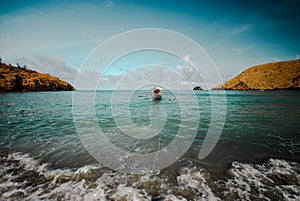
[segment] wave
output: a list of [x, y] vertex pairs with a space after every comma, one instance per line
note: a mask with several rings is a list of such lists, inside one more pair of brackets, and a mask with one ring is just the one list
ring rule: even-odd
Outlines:
[[262, 164], [247, 164], [245, 163], [233, 162], [228, 174], [229, 178], [221, 184], [221, 182], [217, 183], [225, 189], [222, 194], [225, 198], [225, 196], [230, 200], [234, 200], [238, 199], [243, 200], [300, 200], [300, 167], [298, 163], [277, 159], [269, 159], [266, 163]]
[[221, 178], [217, 178], [205, 168], [195, 166], [191, 163], [181, 167], [174, 173], [163, 171], [140, 170], [135, 172], [129, 173], [114, 172], [98, 164], [88, 165], [78, 168], [72, 169], [68, 168], [64, 169], [50, 169], [47, 163], [42, 163], [28, 154], [18, 153], [12, 153], [1, 157], [0, 172], [0, 200], [143, 200], [169, 200], [173, 201], [178, 200], [184, 201], [185, 200], [300, 200], [300, 166], [297, 162], [292, 162], [281, 159], [270, 159], [264, 163], [260, 164], [254, 164], [237, 162], [233, 162], [225, 175]]

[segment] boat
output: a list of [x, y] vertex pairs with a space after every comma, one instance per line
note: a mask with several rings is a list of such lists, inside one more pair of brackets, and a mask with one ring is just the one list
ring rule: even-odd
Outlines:
[[153, 96], [153, 100], [156, 101], [161, 100], [162, 99], [162, 95], [158, 93], [162, 91], [162, 88], [158, 87], [157, 87], [155, 88], [154, 89], [153, 94], [154, 92]]
[[153, 97], [154, 102], [155, 101], [162, 100], [162, 95], [158, 94], [154, 94]]

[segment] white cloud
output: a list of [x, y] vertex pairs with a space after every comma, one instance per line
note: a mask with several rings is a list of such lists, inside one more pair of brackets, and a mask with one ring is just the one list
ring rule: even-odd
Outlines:
[[252, 49], [252, 46], [246, 46], [248, 47], [244, 47], [235, 49], [233, 50], [239, 54], [242, 54]]
[[[34, 60], [24, 59], [24, 58], [14, 60], [21, 65], [25, 65], [29, 68], [37, 71], [42, 73], [46, 73], [59, 78], [66, 81], [72, 85], [78, 90], [86, 90], [95, 89], [101, 75], [100, 73], [94, 70], [86, 69], [82, 70], [78, 72], [73, 68], [69, 65], [66, 62], [63, 58], [58, 56], [50, 55], [43, 56], [39, 55]], [[79, 77], [81, 79], [76, 79]]]
[[245, 53], [244, 52], [244, 50], [240, 48], [234, 50], [239, 54]]
[[277, 61], [275, 62], [280, 61], [282, 60], [276, 57], [275, 58], [274, 56], [273, 61]]
[[[101, 74], [95, 70], [87, 69], [82, 69], [79, 73], [73, 68], [61, 57], [53, 55], [40, 55], [33, 59], [19, 58], [14, 58], [14, 63], [19, 63], [21, 66], [26, 65], [28, 68], [36, 70], [42, 73], [46, 73], [59, 78], [72, 84], [77, 90], [102, 89], [114, 89], [115, 87], [119, 87], [119, 89], [134, 89], [136, 86], [152, 84], [160, 84], [161, 86], [174, 87], [177, 89], [183, 89], [189, 86], [203, 85], [201, 83], [202, 81], [196, 70], [191, 65], [179, 65], [174, 69], [167, 66], [162, 62], [152, 66], [134, 68], [119, 75], [105, 75], [101, 76]], [[188, 55], [183, 58], [184, 60], [192, 62], [189, 55]], [[77, 75], [79, 79], [76, 80]]]
[[187, 54], [189, 55], [184, 55], [186, 56], [182, 57], [182, 60], [186, 63], [188, 63], [186, 64], [192, 66], [190, 67], [195, 66], [193, 67], [197, 66], [197, 63], [196, 63], [192, 60], [191, 55]]
[[21, 66], [26, 65], [28, 68], [33, 69], [37, 71], [42, 73], [46, 73], [59, 78], [70, 83], [70, 84], [74, 85], [75, 77], [76, 79], [77, 72], [75, 69], [70, 66], [66, 64], [65, 60], [61, 57], [52, 55], [48, 55], [44, 56], [40, 55], [33, 60], [24, 58], [15, 58], [14, 61], [15, 63], [19, 63]]
[[145, 85], [158, 84], [164, 87], [174, 88], [179, 89], [185, 89], [189, 85], [193, 87], [197, 85], [200, 85], [201, 81], [200, 77], [194, 69], [190, 66], [184, 66], [178, 65], [176, 69], [173, 69], [165, 65], [165, 64], [161, 62], [155, 65], [144, 67], [137, 67], [131, 70], [120, 75], [105, 75], [101, 77], [101, 81], [99, 83], [98, 89], [115, 89], [116, 87], [119, 89], [135, 89]]
[[186, 55], [183, 57], [182, 58], [185, 62], [189, 63], [191, 55]]
[[296, 56], [296, 59], [300, 59], [300, 55], [298, 53]]
[[[100, 69], [94, 68], [88, 68], [88, 67], [94, 63], [85, 63], [87, 68], [83, 68], [79, 73], [74, 66], [68, 64], [64, 58], [56, 55], [41, 55], [31, 58], [33, 59], [23, 58], [17, 58], [13, 60], [13, 64], [18, 62], [21, 66], [25, 65], [29, 68], [31, 68], [43, 73], [47, 73], [66, 81], [73, 85], [77, 90], [94, 89], [97, 87], [99, 89], [114, 89], [119, 84], [122, 89], [132, 89], [138, 85], [160, 84], [162, 86], [173, 86], [177, 89], [185, 89], [189, 86], [193, 87], [199, 85], [204, 89], [208, 88], [204, 82], [201, 76], [205, 76], [202, 71], [198, 73], [199, 69], [207, 68], [203, 65], [202, 68], [198, 68], [200, 64], [196, 64], [192, 59], [191, 55], [188, 54], [177, 60], [178, 64], [172, 64], [172, 67], [167, 65], [163, 62], [156, 63], [150, 66], [137, 67], [132, 69], [124, 68], [118, 65], [114, 67], [119, 69], [119, 75], [113, 74], [109, 74], [109, 71], [105, 71], [105, 75], [101, 76]], [[99, 57], [95, 58], [101, 61], [103, 60]], [[78, 74], [80, 79], [75, 80]], [[205, 78], [210, 81], [212, 79]], [[198, 66], [196, 68], [192, 66]]]
[[245, 24], [245, 25], [240, 26], [230, 31], [229, 35], [234, 36], [232, 35], [237, 35], [238, 34], [246, 31], [252, 28], [253, 26], [249, 24]]
[[77, 90], [95, 90], [97, 87], [98, 82], [101, 76], [101, 74], [100, 73], [93, 70], [82, 70], [78, 75], [77, 79], [75, 80], [76, 82], [76, 84], [74, 85]]

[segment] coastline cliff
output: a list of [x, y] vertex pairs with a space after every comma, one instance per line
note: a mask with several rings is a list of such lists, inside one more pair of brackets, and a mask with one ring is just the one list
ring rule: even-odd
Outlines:
[[39, 73], [33, 70], [28, 69], [25, 67], [19, 67], [21, 66], [16, 67], [10, 64], [0, 63], [0, 92], [16, 92], [39, 91], [71, 91], [76, 89], [68, 83], [50, 75], [46, 74]]
[[213, 90], [218, 90], [222, 89], [229, 90], [285, 90], [283, 89], [300, 90], [300, 59], [296, 59], [298, 60], [285, 61], [269, 63], [256, 66], [249, 68], [232, 79], [220, 85], [216, 86]]

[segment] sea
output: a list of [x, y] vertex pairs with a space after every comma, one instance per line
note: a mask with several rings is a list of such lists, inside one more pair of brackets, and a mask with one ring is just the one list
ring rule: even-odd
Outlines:
[[167, 200], [300, 200], [300, 91], [191, 91], [163, 91], [162, 101], [152, 101], [151, 91], [144, 90], [130, 91], [114, 91], [104, 90], [99, 91], [0, 93], [0, 200]]

